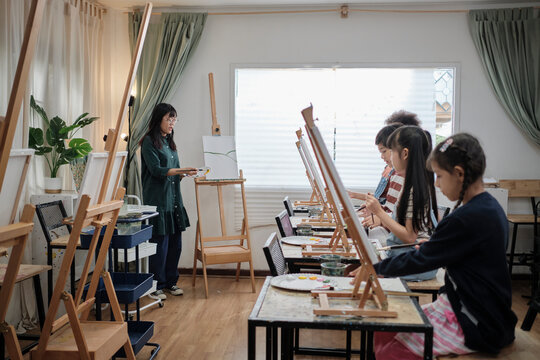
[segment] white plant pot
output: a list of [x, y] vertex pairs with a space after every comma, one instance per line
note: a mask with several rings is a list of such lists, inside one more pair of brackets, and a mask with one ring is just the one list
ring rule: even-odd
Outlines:
[[55, 178], [45, 177], [45, 192], [48, 193], [60, 193], [62, 189], [62, 178], [58, 177]]

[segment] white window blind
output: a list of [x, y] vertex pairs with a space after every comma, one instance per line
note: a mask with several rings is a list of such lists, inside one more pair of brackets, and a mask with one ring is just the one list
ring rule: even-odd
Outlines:
[[[319, 118], [318, 126], [345, 185], [351, 189], [373, 190], [378, 183], [384, 164], [374, 143], [376, 134], [384, 125], [384, 120], [395, 111], [403, 109], [417, 114], [422, 123], [422, 127], [435, 136], [435, 102], [434, 68], [288, 68], [284, 69], [254, 68], [237, 68], [236, 73], [235, 116], [235, 133], [239, 168], [244, 170], [250, 226], [272, 224], [276, 215], [283, 209], [282, 198], [287, 195], [293, 200], [306, 199], [311, 192], [302, 162], [295, 144], [297, 140], [295, 131], [305, 126], [300, 111], [311, 103], [314, 107], [314, 116]], [[241, 220], [241, 200], [237, 199], [237, 219]], [[293, 197], [292, 194], [305, 195], [301, 198]]]

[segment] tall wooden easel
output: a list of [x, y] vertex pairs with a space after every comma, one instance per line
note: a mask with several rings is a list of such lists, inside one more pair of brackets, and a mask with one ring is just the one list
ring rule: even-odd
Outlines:
[[[114, 129], [109, 129], [105, 148], [109, 152], [106, 166], [97, 202], [95, 205], [90, 206], [91, 198], [87, 195], [82, 196], [72, 224], [72, 229], [52, 296], [38, 347], [32, 351], [32, 359], [69, 359], [73, 358], [90, 359], [103, 359], [110, 358], [122, 347], [128, 359], [134, 360], [135, 356], [128, 336], [127, 325], [123, 320], [122, 314], [110, 275], [104, 268], [108, 251], [120, 209], [123, 204], [124, 188], [118, 188], [112, 199], [107, 198], [107, 191], [111, 176], [119, 140], [119, 135], [127, 110], [127, 103], [134, 80], [151, 14], [152, 4], [147, 2], [145, 9], [135, 51], [123, 96], [120, 112]], [[91, 225], [95, 227], [93, 236], [75, 296], [63, 291], [75, 252], [77, 242], [83, 228]], [[101, 277], [103, 281], [115, 321], [89, 321], [88, 318]], [[88, 278], [93, 257], [100, 238], [101, 230], [106, 225], [106, 230], [103, 236], [86, 296], [86, 300], [81, 303], [84, 287]], [[61, 299], [63, 300], [67, 314], [55, 319]]]
[[[247, 207], [244, 184], [245, 180], [241, 169], [240, 174], [238, 179], [224, 180], [207, 180], [203, 177], [199, 178], [195, 178], [195, 187], [198, 221], [197, 219], [192, 281], [192, 286], [195, 286], [196, 280], [197, 260], [201, 261], [203, 268], [203, 274], [205, 286], [205, 296], [208, 297], [208, 284], [206, 266], [216, 264], [237, 263], [236, 276], [236, 281], [239, 281], [241, 262], [249, 262], [252, 291], [255, 292], [255, 284], [251, 248], [250, 236], [247, 212]], [[199, 196], [199, 188], [202, 186], [211, 186], [216, 187], [217, 191], [221, 231], [221, 236], [207, 237], [203, 236], [201, 210], [201, 204]], [[225, 206], [223, 199], [223, 187], [230, 185], [241, 185], [241, 191], [243, 210], [243, 216], [241, 233], [237, 235], [228, 235], [226, 227]], [[220, 126], [217, 121], [216, 113], [214, 87], [213, 73], [209, 73], [209, 84], [211, 104], [212, 120], [212, 135], [216, 136], [220, 136]], [[206, 243], [228, 241], [228, 242], [240, 240], [240, 244], [211, 246]]]
[[[330, 181], [324, 167], [319, 162], [319, 168], [321, 172], [324, 183], [316, 171], [316, 166], [309, 153], [304, 138], [300, 129], [296, 133], [299, 139], [297, 143], [302, 156], [306, 158], [306, 162], [311, 170], [310, 172], [315, 180], [320, 197], [332, 220], [332, 225], [334, 225], [335, 229], [328, 244], [324, 244], [302, 245], [305, 249], [301, 252], [305, 256], [318, 256], [324, 254], [337, 254], [349, 257], [354, 257], [357, 253], [352, 250], [348, 240], [345, 228], [345, 223], [337, 206], [335, 200], [337, 197], [330, 185]], [[314, 153], [318, 150], [313, 147]]]
[[[334, 189], [336, 194], [335, 201], [340, 202], [343, 207], [342, 215], [347, 225], [349, 234], [357, 251], [360, 260], [361, 266], [354, 279], [354, 287], [352, 291], [312, 291], [313, 296], [319, 298], [320, 308], [313, 310], [316, 315], [345, 315], [387, 317], [397, 317], [397, 312], [388, 310], [388, 304], [387, 297], [380, 284], [373, 266], [373, 262], [377, 261], [377, 256], [354, 210], [341, 179], [324, 143], [322, 136], [313, 119], [313, 108], [311, 106], [301, 111], [306, 123], [306, 129], [313, 146], [323, 174], [326, 173], [330, 181], [327, 186]], [[360, 300], [358, 308], [354, 309], [335, 307], [329, 307], [329, 297], [350, 297]], [[365, 309], [367, 300], [373, 300], [376, 305], [376, 309]], [[360, 292], [360, 283], [365, 283], [364, 289]]]
[[[24, 37], [8, 104], [7, 112], [5, 117], [0, 117], [0, 191], [2, 190], [11, 149], [26, 85], [42, 18], [45, 4], [45, 0], [33, 0], [30, 9], [26, 23]], [[0, 331], [6, 342], [8, 353], [11, 359], [23, 360], [22, 353], [13, 326], [6, 323], [5, 319], [16, 279], [17, 274], [19, 270], [28, 236], [33, 227], [34, 206], [26, 204], [19, 223], [13, 223], [14, 215], [10, 219], [10, 224], [0, 227], [0, 246], [12, 249], [4, 278], [3, 285], [0, 290]], [[23, 173], [21, 183], [24, 182], [25, 173]]]

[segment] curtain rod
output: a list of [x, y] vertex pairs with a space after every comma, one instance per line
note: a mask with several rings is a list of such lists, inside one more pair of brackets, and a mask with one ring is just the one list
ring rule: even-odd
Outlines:
[[[278, 14], [293, 14], [316, 13], [329, 13], [334, 12], [341, 13], [345, 18], [348, 12], [382, 13], [466, 13], [473, 9], [435, 10], [416, 10], [394, 9], [353, 9], [346, 7], [339, 7], [341, 8], [329, 9], [316, 9], [294, 10], [278, 10], [256, 11], [221, 12], [208, 12], [208, 15], [255, 15]], [[152, 15], [161, 15], [163, 12], [153, 12]], [[540, 9], [540, 6], [534, 6], [535, 9]], [[139, 11], [137, 8], [135, 11]], [[129, 11], [124, 13], [130, 13]]]

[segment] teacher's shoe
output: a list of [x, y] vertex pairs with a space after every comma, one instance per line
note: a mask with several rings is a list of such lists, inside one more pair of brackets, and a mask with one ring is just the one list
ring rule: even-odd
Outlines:
[[166, 300], [167, 297], [163, 291], [164, 290], [157, 290], [157, 291], [150, 293], [148, 296], [153, 299], [158, 300]]
[[172, 295], [176, 296], [183, 295], [183, 290], [177, 286], [175, 285], [174, 285], [169, 288], [165, 288], [165, 290], [169, 292]]

